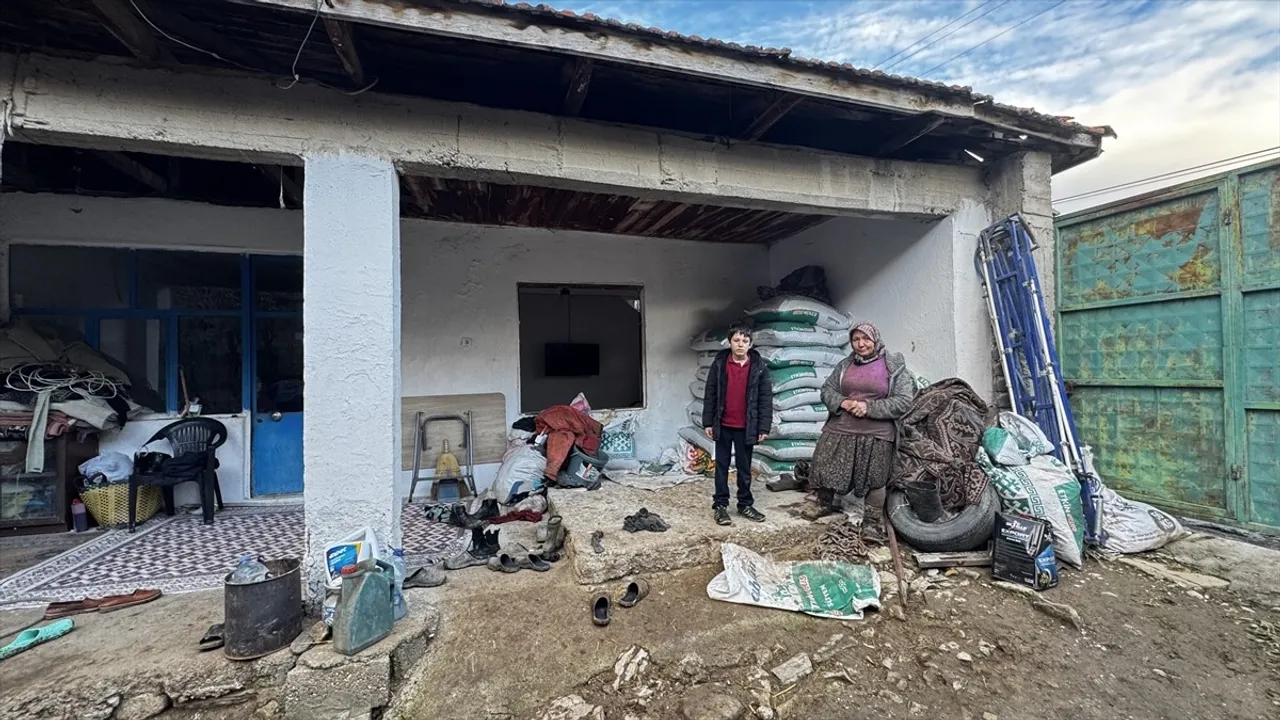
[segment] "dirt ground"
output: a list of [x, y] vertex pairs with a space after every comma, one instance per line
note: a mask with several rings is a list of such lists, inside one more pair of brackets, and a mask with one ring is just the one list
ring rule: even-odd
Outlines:
[[83, 543], [101, 536], [99, 530], [81, 533], [68, 532], [45, 535], [34, 535], [0, 538], [0, 580], [5, 580], [8, 576], [39, 564]]
[[[1272, 599], [1248, 598], [1227, 590], [1196, 594], [1120, 564], [1089, 559], [1083, 571], [1064, 571], [1061, 585], [1041, 597], [1075, 608], [1083, 619], [1083, 630], [1033, 608], [1029, 597], [993, 586], [984, 571], [938, 575], [923, 596], [912, 594], [905, 622], [882, 612], [852, 623], [712, 601], [704, 591], [716, 568], [688, 570], [650, 578], [654, 591], [634, 609], [615, 609], [613, 623], [605, 629], [591, 625], [588, 609], [593, 589], [574, 585], [564, 562], [551, 573], [502, 576], [477, 568], [455, 577], [453, 591], [438, 595], [443, 622], [416, 684], [418, 690], [392, 714], [404, 718], [584, 718], [597, 717], [644, 720], [733, 718], [739, 702], [748, 718], [761, 703], [772, 707], [759, 717], [837, 719], [917, 717], [976, 718], [1280, 718], [1280, 611]], [[800, 652], [813, 658], [814, 672], [787, 687], [765, 673]], [[650, 654], [647, 668], [615, 689], [615, 661], [634, 645]], [[696, 710], [695, 697], [715, 692], [732, 697], [724, 714]], [[573, 694], [584, 699], [577, 709], [547, 714], [553, 699]]]

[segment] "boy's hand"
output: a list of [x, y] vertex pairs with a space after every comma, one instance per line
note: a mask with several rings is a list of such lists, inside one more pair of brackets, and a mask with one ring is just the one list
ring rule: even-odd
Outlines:
[[759, 435], [758, 436], [758, 443], [761, 443], [766, 439], [767, 435], [765, 434], [761, 434]]
[[714, 433], [714, 429], [709, 427], [704, 429], [704, 433], [708, 439], [715, 440]]

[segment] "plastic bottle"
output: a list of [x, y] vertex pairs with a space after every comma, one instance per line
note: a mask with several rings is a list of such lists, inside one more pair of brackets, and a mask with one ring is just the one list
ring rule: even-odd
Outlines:
[[73, 521], [73, 527], [76, 532], [84, 532], [89, 529], [86, 509], [82, 501], [78, 498], [71, 501], [71, 513]]
[[228, 580], [229, 584], [249, 584], [259, 582], [267, 579], [268, 573], [267, 567], [254, 558], [252, 554], [244, 554], [240, 559], [238, 566], [231, 574]]
[[407, 572], [404, 557], [404, 552], [402, 548], [393, 548], [392, 565], [394, 572], [394, 584], [392, 592], [393, 618], [397, 621], [407, 615], [407, 602], [403, 595], [403, 585]]

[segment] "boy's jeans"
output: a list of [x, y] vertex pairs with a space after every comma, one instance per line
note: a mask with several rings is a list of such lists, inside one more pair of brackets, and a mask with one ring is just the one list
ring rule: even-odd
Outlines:
[[739, 507], [751, 507], [754, 503], [751, 487], [751, 461], [753, 444], [746, 435], [745, 429], [739, 429], [720, 427], [716, 433], [715, 456], [715, 489], [713, 499], [713, 506], [727, 507], [729, 500], [728, 476], [731, 451], [736, 460], [737, 478], [737, 499]]

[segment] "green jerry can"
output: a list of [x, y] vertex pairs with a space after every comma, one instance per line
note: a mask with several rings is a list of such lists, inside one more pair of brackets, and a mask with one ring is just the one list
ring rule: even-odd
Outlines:
[[332, 637], [334, 650], [342, 655], [353, 655], [375, 644], [389, 635], [394, 622], [392, 599], [394, 570], [390, 565], [377, 561], [365, 561], [355, 565], [348, 565], [342, 569], [342, 585], [334, 616]]

